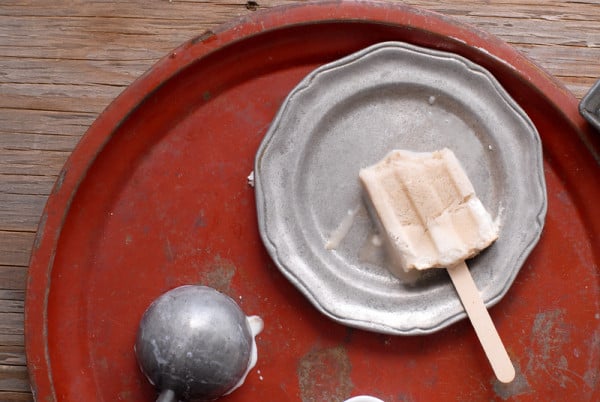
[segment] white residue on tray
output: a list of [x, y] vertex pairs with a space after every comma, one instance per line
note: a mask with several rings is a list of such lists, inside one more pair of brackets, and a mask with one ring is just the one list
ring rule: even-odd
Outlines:
[[252, 171], [247, 177], [247, 182], [249, 186], [254, 187], [255, 182], [254, 181], [254, 171]]
[[256, 336], [262, 331], [264, 327], [264, 323], [262, 319], [258, 316], [251, 316], [246, 318], [252, 337], [252, 341], [250, 357], [247, 368], [245, 372], [236, 385], [234, 385], [231, 389], [227, 391], [224, 395], [228, 395], [241, 386], [244, 382], [248, 374], [256, 364], [258, 359], [258, 352], [256, 342]]

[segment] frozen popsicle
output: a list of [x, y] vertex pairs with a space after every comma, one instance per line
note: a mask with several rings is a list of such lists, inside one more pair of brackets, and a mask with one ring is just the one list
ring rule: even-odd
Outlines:
[[469, 258], [488, 246], [498, 237], [498, 227], [482, 204], [466, 174], [452, 151], [447, 148], [429, 153], [420, 153], [402, 150], [391, 151], [381, 162], [360, 171], [359, 176], [368, 196], [371, 212], [376, 216], [380, 231], [386, 241], [393, 264], [390, 268], [394, 273], [400, 270], [408, 271], [412, 269], [444, 268]]
[[453, 283], [498, 379], [503, 382], [511, 382], [515, 374], [514, 368], [495, 328], [464, 261], [474, 256], [497, 239], [499, 228], [481, 202], [464, 170], [451, 150], [444, 149], [433, 152], [415, 152], [403, 150], [392, 151], [381, 161], [360, 171], [359, 177], [365, 191], [369, 208], [383, 238], [392, 264], [388, 267], [393, 274], [401, 277], [403, 271], [418, 270], [433, 268], [447, 268]]

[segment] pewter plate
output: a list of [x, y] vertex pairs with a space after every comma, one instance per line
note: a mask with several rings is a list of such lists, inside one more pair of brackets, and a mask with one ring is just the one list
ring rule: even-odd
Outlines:
[[[501, 224], [500, 237], [493, 245], [467, 263], [487, 305], [494, 305], [506, 294], [525, 259], [540, 237], [546, 212], [546, 196], [540, 140], [533, 123], [488, 71], [460, 56], [397, 42], [378, 44], [319, 68], [306, 77], [287, 97], [258, 150], [255, 162], [255, 185], [260, 232], [265, 246], [282, 273], [325, 315], [343, 324], [382, 333], [408, 335], [429, 333], [442, 329], [466, 316], [445, 269], [428, 270], [414, 281], [396, 279], [385, 269], [385, 254], [369, 242], [375, 229], [364, 206], [358, 176], [359, 169], [375, 163], [392, 149], [431, 151], [445, 147], [452, 149], [463, 165], [484, 205]], [[326, 242], [348, 215], [348, 211], [356, 211], [349, 230], [335, 250], [325, 249]]]

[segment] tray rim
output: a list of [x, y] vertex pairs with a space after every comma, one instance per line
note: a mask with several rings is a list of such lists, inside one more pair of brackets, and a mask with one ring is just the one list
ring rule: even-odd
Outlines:
[[[356, 22], [384, 24], [411, 28], [417, 31], [445, 37], [456, 43], [474, 50], [482, 57], [491, 58], [507, 67], [518, 78], [527, 82], [560, 111], [563, 119], [570, 124], [581, 142], [600, 165], [600, 142], [591, 128], [579, 114], [577, 100], [564, 85], [518, 51], [495, 36], [441, 14], [412, 6], [380, 1], [328, 1], [282, 5], [232, 20], [189, 40], [164, 56], [113, 100], [91, 125], [68, 158], [58, 177], [41, 215], [31, 254], [26, 289], [25, 314], [25, 348], [32, 391], [36, 399], [56, 401], [47, 343], [47, 305], [54, 255], [64, 221], [68, 215], [71, 202], [87, 171], [117, 129], [127, 118], [130, 112], [152, 95], [164, 83], [194, 63], [227, 46], [263, 33], [295, 26], [329, 22]], [[186, 54], [185, 58], [174, 55]]]

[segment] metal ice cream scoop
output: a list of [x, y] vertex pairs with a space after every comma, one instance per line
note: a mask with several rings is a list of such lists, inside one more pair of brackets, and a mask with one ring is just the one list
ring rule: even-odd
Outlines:
[[148, 379], [160, 392], [157, 402], [174, 402], [180, 399], [205, 401], [215, 399], [232, 391], [242, 384], [247, 374], [256, 363], [257, 353], [254, 337], [262, 330], [262, 321], [258, 316], [246, 317], [236, 302], [229, 297], [209, 287], [204, 286], [186, 285], [171, 290], [158, 297], [148, 308], [141, 319], [135, 346], [135, 352], [141, 369]]

